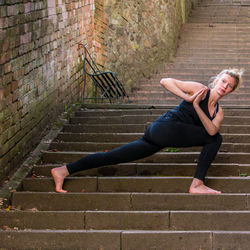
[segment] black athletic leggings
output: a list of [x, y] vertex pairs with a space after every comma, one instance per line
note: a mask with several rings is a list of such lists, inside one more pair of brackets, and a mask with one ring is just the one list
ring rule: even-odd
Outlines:
[[203, 148], [198, 159], [197, 168], [194, 177], [204, 181], [205, 176], [210, 165], [214, 159], [219, 149], [222, 142], [222, 137], [218, 132], [215, 136], [210, 136], [203, 127], [185, 123], [163, 116], [161, 116], [147, 128], [142, 138], [114, 149], [107, 152], [90, 154], [77, 161], [67, 165], [67, 168], [70, 174], [80, 171], [107, 165], [122, 163], [133, 161], [149, 156], [159, 151], [165, 147], [180, 147], [203, 146]]

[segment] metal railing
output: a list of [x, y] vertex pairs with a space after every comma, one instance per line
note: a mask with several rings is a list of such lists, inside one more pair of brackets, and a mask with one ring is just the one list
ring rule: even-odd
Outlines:
[[[84, 49], [83, 61], [84, 81], [83, 99], [84, 97], [85, 101], [87, 99], [94, 99], [95, 101], [108, 99], [111, 104], [114, 100], [122, 99], [123, 102], [126, 97], [129, 103], [129, 97], [124, 88], [123, 85], [116, 75], [115, 72], [109, 71], [100, 71], [96, 64], [92, 58], [85, 45], [81, 44], [78, 45]], [[95, 87], [95, 97], [85, 98], [86, 87], [87, 81], [86, 76], [90, 77]], [[101, 90], [100, 91], [100, 96], [97, 96], [97, 89]]]

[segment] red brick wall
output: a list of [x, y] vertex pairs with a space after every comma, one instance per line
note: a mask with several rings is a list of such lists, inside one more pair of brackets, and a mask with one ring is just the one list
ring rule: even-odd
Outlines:
[[16, 0], [14, 1], [0, 1], [0, 75], [1, 79], [0, 86], [0, 176], [6, 175], [19, 164], [24, 155], [31, 150], [45, 127], [50, 122], [64, 109], [64, 105], [81, 100], [82, 90], [82, 73], [80, 66], [79, 55], [81, 54], [76, 43], [92, 44], [94, 31], [94, 0], [40, 0], [35, 1], [29, 0], [24, 1]]

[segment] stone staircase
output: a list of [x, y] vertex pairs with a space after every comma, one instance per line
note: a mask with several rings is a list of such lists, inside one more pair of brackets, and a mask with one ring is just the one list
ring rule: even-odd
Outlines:
[[[143, 79], [141, 83], [142, 89], [132, 96], [134, 104], [122, 105], [85, 105], [78, 109], [50, 144], [50, 148], [42, 154], [41, 162], [33, 167], [32, 174], [23, 180], [21, 188], [12, 194], [11, 207], [0, 211], [0, 249], [85, 249], [129, 250], [230, 249], [250, 249], [250, 155], [250, 144], [249, 73], [249, 19], [250, 1], [204, 1], [194, 12], [188, 24], [184, 25], [181, 35], [180, 43], [174, 62], [165, 65], [165, 70], [149, 79]], [[222, 191], [222, 195], [192, 195], [187, 193], [195, 170], [200, 147], [176, 149], [167, 148], [152, 156], [138, 161], [114, 166], [108, 166], [82, 172], [65, 180], [65, 187], [70, 193], [62, 194], [54, 193], [54, 184], [49, 170], [66, 162], [71, 162], [91, 152], [108, 150], [140, 137], [150, 122], [180, 101], [162, 90], [158, 81], [163, 77], [169, 76], [181, 79], [206, 82], [210, 76], [229, 66], [243, 67], [246, 71], [242, 88], [221, 103], [225, 111], [225, 118], [221, 131], [223, 143], [217, 156], [208, 173], [207, 184], [211, 187]]]
[[194, 10], [193, 14], [188, 23], [183, 26], [180, 36], [179, 44], [176, 55], [172, 62], [162, 66], [162, 71], [154, 75], [149, 79], [142, 79], [139, 85], [140, 89], [134, 93], [131, 99], [134, 103], [145, 104], [178, 104], [180, 100], [167, 91], [163, 91], [159, 83], [162, 78], [167, 77], [171, 77], [183, 80], [189, 80], [201, 82], [206, 85], [210, 78], [218, 73], [225, 68], [241, 68], [245, 69], [244, 80], [244, 84], [239, 90], [219, 102], [223, 105], [244, 106], [250, 104], [250, 89], [249, 85], [250, 73], [248, 69], [250, 68], [250, 1], [216, 0], [203, 0], [200, 6]]

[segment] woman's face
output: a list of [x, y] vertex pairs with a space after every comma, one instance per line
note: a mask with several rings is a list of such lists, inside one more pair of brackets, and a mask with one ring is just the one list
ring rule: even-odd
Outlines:
[[216, 80], [216, 84], [215, 87], [217, 91], [217, 93], [221, 96], [225, 96], [234, 90], [235, 83], [235, 79], [229, 75], [225, 73], [220, 77], [220, 78]]

